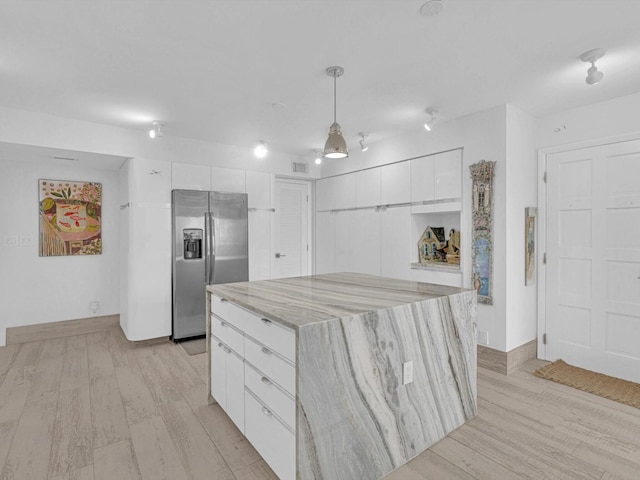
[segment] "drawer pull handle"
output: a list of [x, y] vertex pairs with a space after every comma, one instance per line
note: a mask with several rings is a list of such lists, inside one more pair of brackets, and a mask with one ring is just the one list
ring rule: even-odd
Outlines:
[[225, 303], [223, 302], [228, 302], [228, 300], [224, 298], [221, 298], [221, 302], [222, 302]]
[[268, 385], [272, 385], [272, 382], [266, 377], [262, 377], [261, 380], [264, 384]]
[[261, 318], [262, 322], [268, 325], [269, 324], [273, 323], [272, 322], [270, 319], [266, 318]]
[[267, 416], [272, 416], [272, 412], [268, 409], [266, 407], [262, 407], [262, 412]]
[[227, 323], [223, 321], [220, 321], [221, 328], [222, 327], [226, 327], [227, 325]]
[[227, 347], [223, 347], [223, 349], [224, 349], [226, 353], [231, 353], [231, 350]]
[[262, 347], [262, 352], [269, 355], [272, 354], [272, 351], [266, 347]]
[[223, 344], [222, 343], [218, 343], [218, 346], [221, 348], [223, 348]]

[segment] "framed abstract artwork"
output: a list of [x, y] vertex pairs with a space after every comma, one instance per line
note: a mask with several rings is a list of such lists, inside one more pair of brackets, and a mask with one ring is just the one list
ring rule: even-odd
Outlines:
[[536, 281], [536, 253], [535, 249], [536, 237], [536, 219], [537, 209], [534, 207], [527, 207], [525, 210], [525, 285], [534, 285]]
[[40, 179], [38, 182], [40, 222], [39, 251], [40, 256], [98, 255], [102, 253], [102, 183], [59, 180]]

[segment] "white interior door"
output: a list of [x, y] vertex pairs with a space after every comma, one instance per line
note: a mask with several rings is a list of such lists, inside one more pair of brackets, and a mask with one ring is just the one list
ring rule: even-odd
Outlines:
[[272, 266], [272, 278], [278, 278], [308, 275], [310, 269], [309, 264], [309, 182], [283, 179], [276, 179], [275, 186], [275, 206]]
[[552, 154], [547, 157], [547, 214], [546, 325], [547, 341], [546, 356], [548, 360], [562, 359], [578, 366], [640, 383], [640, 141], [631, 141]]

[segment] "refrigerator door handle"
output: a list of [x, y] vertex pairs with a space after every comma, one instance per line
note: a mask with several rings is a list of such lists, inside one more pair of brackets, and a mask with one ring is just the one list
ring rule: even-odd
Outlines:
[[215, 237], [215, 218], [213, 213], [208, 213], [209, 219], [210, 238], [209, 245], [210, 249], [209, 251], [210, 255], [209, 270], [209, 284], [214, 284], [214, 268], [216, 252]]
[[210, 254], [210, 246], [211, 238], [210, 234], [209, 215], [205, 214], [204, 220], [205, 224], [205, 243], [204, 248], [205, 256], [204, 254], [205, 260], [205, 282], [208, 286], [210, 283], [210, 265], [211, 261]]

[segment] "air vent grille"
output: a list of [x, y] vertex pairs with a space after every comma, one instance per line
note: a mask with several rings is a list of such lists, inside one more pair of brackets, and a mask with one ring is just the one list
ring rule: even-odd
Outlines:
[[304, 173], [304, 174], [308, 173], [308, 168], [307, 164], [294, 162], [293, 164], [292, 162], [292, 172], [295, 173]]

